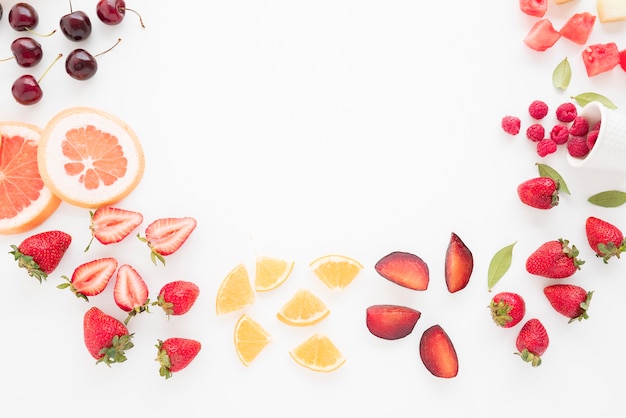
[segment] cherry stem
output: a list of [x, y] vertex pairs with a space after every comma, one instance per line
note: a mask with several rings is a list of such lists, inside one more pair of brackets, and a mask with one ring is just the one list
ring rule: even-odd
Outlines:
[[99, 53], [93, 56], [95, 57], [93, 58], [98, 57], [110, 51], [114, 48], [120, 43], [122, 39], [120, 38], [118, 38], [117, 42], [112, 46], [106, 50]]
[[145, 26], [143, 20], [141, 16], [138, 12], [134, 10], [129, 8], [126, 8], [123, 10], [133, 12], [135, 14], [136, 14], [139, 19], [141, 27], [144, 28], [145, 28]]
[[16, 56], [12, 56], [10, 57], [5, 58], [1, 59], [0, 58], [0, 62], [3, 62], [8, 61], [16, 58], [14, 57]]
[[47, 34], [42, 34], [34, 31], [30, 29], [26, 29], [28, 32], [36, 36], [44, 37], [48, 37], [56, 33], [56, 29], [55, 29], [51, 32]]
[[41, 81], [48, 72], [52, 67], [63, 55], [62, 53], [59, 53], [57, 57], [55, 59], [48, 67], [37, 81], [39, 83], [41, 83]]
[[70, 12], [71, 14], [73, 11], [73, 9], [72, 2], [73, 1], [69, 0]]

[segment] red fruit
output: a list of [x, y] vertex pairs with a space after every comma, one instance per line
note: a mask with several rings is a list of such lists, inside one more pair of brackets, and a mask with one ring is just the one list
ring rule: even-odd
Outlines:
[[44, 232], [29, 236], [20, 243], [19, 246], [11, 245], [13, 251], [9, 252], [17, 260], [19, 268], [25, 268], [30, 276], [36, 278], [40, 283], [47, 278], [49, 274], [55, 270], [71, 243], [72, 238], [69, 234], [56, 230]]
[[126, 357], [125, 352], [133, 347], [132, 339], [133, 335], [129, 333], [127, 328], [122, 322], [111, 316], [105, 313], [97, 307], [92, 307], [85, 313], [83, 322], [84, 342], [91, 356], [97, 360], [96, 364], [102, 362], [108, 366], [114, 363], [120, 363], [126, 361]]
[[194, 304], [199, 295], [199, 288], [195, 283], [187, 281], [173, 281], [164, 285], [161, 289], [158, 296], [158, 300], [152, 303], [153, 306], [160, 306], [168, 316], [171, 315], [182, 315], [188, 312]]
[[528, 139], [534, 142], [537, 142], [545, 138], [545, 129], [543, 125], [539, 123], [533, 123], [528, 127], [526, 131], [526, 135]]
[[429, 282], [429, 272], [428, 265], [418, 256], [410, 253], [397, 251], [389, 254], [380, 259], [375, 265], [375, 269], [381, 276], [390, 281], [404, 287], [414, 290], [427, 290]]
[[[102, 244], [107, 245], [120, 242], [125, 238], [137, 227], [143, 222], [143, 217], [141, 213], [107, 206], [99, 208], [94, 212], [90, 212], [91, 220], [90, 229], [92, 233], [92, 241], [94, 237]], [[91, 241], [85, 250], [88, 251]]]
[[528, 108], [529, 115], [536, 120], [540, 120], [547, 116], [549, 109], [548, 105], [544, 102], [540, 100], [535, 100], [531, 102]]
[[405, 306], [393, 305], [371, 305], [366, 310], [366, 325], [369, 331], [374, 335], [380, 338], [388, 340], [394, 340], [403, 338], [409, 335], [413, 330], [416, 323], [421, 316], [421, 312]]
[[576, 105], [570, 102], [565, 102], [558, 106], [556, 110], [556, 115], [557, 119], [561, 122], [568, 123], [573, 121], [578, 115]]
[[78, 297], [88, 301], [88, 297], [97, 295], [103, 292], [116, 270], [118, 265], [117, 260], [111, 257], [96, 259], [78, 266], [74, 271], [71, 279], [65, 276], [61, 276], [67, 282], [56, 286], [61, 289], [69, 288]]
[[192, 339], [180, 338], [169, 338], [164, 341], [158, 340], [156, 346], [158, 350], [158, 354], [156, 359], [160, 364], [159, 374], [167, 379], [172, 378], [172, 373], [178, 372], [188, 366], [197, 355], [201, 349], [201, 342]]
[[571, 136], [571, 134], [566, 147], [568, 152], [572, 157], [579, 158], [584, 158], [588, 154], [590, 150], [587, 144], [587, 136]]
[[626, 49], [619, 51], [619, 63], [621, 68], [625, 71], [626, 71]]
[[537, 318], [531, 318], [521, 328], [516, 340], [516, 347], [518, 351], [516, 354], [520, 356], [525, 362], [530, 362], [534, 368], [542, 364], [541, 356], [545, 353], [549, 345], [549, 338], [546, 330], [543, 324]]
[[419, 348], [421, 360], [429, 372], [437, 377], [446, 378], [454, 378], [458, 373], [458, 357], [452, 342], [447, 334], [440, 325], [435, 325], [425, 330], [421, 338]]
[[570, 17], [568, 20], [560, 30], [561, 36], [570, 40], [575, 43], [582, 45], [586, 44], [594, 26], [596, 16], [586, 12], [577, 13]]
[[131, 318], [137, 314], [148, 310], [148, 288], [145, 282], [136, 270], [128, 264], [125, 264], [120, 266], [117, 272], [113, 294], [115, 303], [124, 311], [130, 313], [123, 324], [127, 325]]
[[177, 251], [183, 244], [194, 230], [197, 224], [196, 220], [191, 217], [184, 217], [182, 218], [164, 218], [158, 219], [148, 225], [145, 231], [145, 237], [139, 237], [142, 241], [146, 242], [151, 250], [151, 259], [155, 265], [157, 260], [165, 265], [165, 257]]
[[620, 62], [619, 51], [617, 45], [613, 42], [603, 44], [596, 44], [587, 46], [582, 52], [582, 56], [586, 71], [589, 77], [597, 75], [611, 70], [617, 66]]
[[525, 317], [525, 302], [521, 295], [513, 292], [502, 292], [493, 296], [489, 306], [493, 321], [499, 326], [505, 328], [510, 328], [518, 324]]
[[626, 241], [622, 232], [618, 227], [608, 222], [595, 217], [587, 217], [585, 228], [588, 242], [591, 247], [595, 252], [597, 257], [601, 257], [606, 264], [612, 256], [620, 258], [620, 254], [626, 250]]
[[587, 134], [589, 130], [589, 123], [584, 117], [580, 116], [575, 116], [569, 129], [570, 135], [575, 136], [583, 136]]
[[469, 282], [473, 269], [474, 264], [472, 252], [456, 234], [452, 232], [450, 239], [445, 258], [445, 280], [449, 292], [454, 293], [461, 290], [466, 287]]
[[568, 324], [577, 320], [588, 319], [587, 311], [594, 291], [588, 292], [580, 286], [569, 284], [558, 284], [545, 287], [544, 293], [552, 307], [559, 313], [569, 318]]
[[546, 14], [548, 6], [548, 0], [519, 0], [519, 6], [521, 11], [531, 16], [538, 17], [542, 17]]
[[566, 126], [561, 124], [557, 124], [553, 126], [550, 132], [550, 138], [555, 144], [560, 145], [567, 143], [569, 136], [569, 128]]
[[544, 157], [557, 151], [557, 143], [555, 142], [550, 138], [544, 138], [537, 142], [537, 153], [540, 157]]
[[526, 269], [528, 273], [548, 278], [558, 279], [572, 276], [575, 272], [579, 270], [584, 261], [578, 259], [579, 250], [574, 246], [569, 247], [569, 240], [559, 239], [546, 242], [543, 244], [529, 256], [526, 262]]
[[501, 122], [501, 126], [503, 130], [507, 133], [511, 135], [517, 135], [520, 131], [521, 125], [521, 121], [519, 117], [507, 115], [502, 118]]
[[518, 195], [522, 203], [537, 209], [550, 209], [559, 204], [559, 183], [548, 177], [537, 177], [525, 181], [518, 185], [517, 190]]
[[550, 20], [546, 19], [541, 19], [534, 24], [524, 39], [524, 43], [533, 50], [540, 51], [545, 51], [551, 47], [560, 39], [561, 35], [553, 26]]

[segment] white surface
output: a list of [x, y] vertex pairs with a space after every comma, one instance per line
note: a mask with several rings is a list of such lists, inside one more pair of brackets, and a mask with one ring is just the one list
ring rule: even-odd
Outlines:
[[[537, 174], [534, 147], [522, 135], [511, 139], [498, 126], [504, 114], [522, 115], [532, 100], [541, 98], [554, 107], [576, 93], [595, 91], [609, 96], [621, 109], [626, 76], [620, 69], [588, 80], [579, 57], [582, 48], [563, 40], [545, 54], [531, 51], [521, 42], [534, 19], [521, 14], [513, 2], [496, 1], [478, 8], [473, 2], [355, 1], [315, 1], [161, 2], [129, 0], [126, 5], [141, 12], [147, 28], [143, 30], [130, 12], [120, 27], [105, 27], [96, 20], [92, 1], [74, 0], [74, 6], [93, 15], [94, 32], [85, 45], [94, 52], [107, 49], [120, 36], [123, 43], [99, 60], [99, 73], [87, 83], [69, 79], [60, 63], [43, 79], [44, 100], [34, 107], [18, 106], [10, 95], [10, 84], [23, 71], [10, 62], [0, 64], [0, 107], [4, 119], [43, 124], [61, 109], [81, 105], [98, 107], [126, 120], [141, 137], [148, 161], [143, 181], [119, 206], [143, 212], [146, 222], [164, 216], [195, 216], [199, 225], [181, 251], [167, 259], [166, 267], [151, 265], [147, 249], [133, 237], [113, 248], [93, 245], [88, 254], [82, 251], [89, 240], [88, 211], [65, 204], [36, 232], [60, 227], [73, 235], [73, 244], [57, 271], [42, 285], [18, 270], [9, 256], [1, 257], [4, 313], [0, 323], [3, 390], [2, 415], [18, 410], [20, 417], [46, 411], [103, 416], [120, 407], [127, 414], [186, 411], [189, 416], [278, 417], [420, 415], [448, 417], [507, 413], [510, 417], [528, 416], [540, 401], [547, 413], [586, 415], [597, 410], [624, 411], [624, 399], [618, 377], [626, 373], [621, 344], [625, 338], [620, 320], [626, 260], [612, 260], [607, 266], [593, 256], [585, 241], [584, 220], [592, 214], [626, 228], [625, 210], [596, 208], [585, 201], [597, 191], [626, 188], [623, 177], [569, 167], [562, 151], [543, 160], [563, 175], [573, 195], [562, 195], [559, 207], [547, 212], [522, 206], [515, 192], [518, 183]], [[154, 296], [162, 284], [175, 279], [194, 280], [201, 288], [200, 300], [187, 315], [168, 320], [157, 311], [134, 318], [130, 324], [136, 342], [125, 364], [95, 366], [82, 341], [82, 315], [90, 305], [54, 287], [79, 264], [102, 255], [113, 255], [139, 269]], [[275, 292], [260, 295], [248, 311], [273, 334], [273, 341], [248, 369], [241, 365], [234, 352], [232, 332], [238, 314], [216, 318], [214, 300], [220, 281], [238, 262], [251, 263], [258, 254], [295, 259], [292, 277]], [[541, 291], [549, 282], [525, 273], [524, 260], [541, 242], [562, 237], [577, 245], [587, 263], [570, 281], [595, 291], [587, 322], [570, 324], [551, 309]], [[488, 313], [487, 270], [493, 253], [516, 241], [512, 268], [493, 291], [517, 290], [526, 298], [529, 317], [542, 319], [552, 340], [541, 367], [534, 369], [513, 355], [518, 327], [508, 330], [495, 327]], [[365, 329], [365, 307], [377, 303], [403, 303], [423, 312], [412, 335], [400, 341], [377, 340]], [[430, 264], [431, 287], [422, 293], [400, 288], [379, 277], [372, 267], [379, 258], [394, 250], [414, 252]], [[461, 362], [458, 378], [444, 380], [431, 377], [417, 356], [420, 333], [437, 322], [452, 338]], [[314, 331], [327, 332], [348, 359], [335, 373], [319, 375], [297, 366], [286, 353]], [[333, 312], [314, 329], [290, 329], [277, 321], [275, 312], [299, 286], [316, 290]], [[327, 292], [307, 268], [309, 261], [329, 253], [342, 253], [359, 259], [366, 269], [343, 293]], [[204, 346], [193, 364], [167, 381], [158, 376], [155, 342], [170, 336], [197, 338]], [[468, 288], [448, 295], [443, 279], [444, 254], [451, 231], [457, 233], [475, 254], [475, 270]], [[40, 32], [56, 26], [66, 4], [33, 0], [41, 15]], [[568, 55], [575, 75], [565, 93], [552, 88], [551, 72]], [[615, 41], [624, 37], [624, 23], [597, 25], [588, 43]], [[574, 2], [558, 7], [551, 3], [549, 14], [558, 28], [575, 10], [590, 10], [589, 2]], [[59, 34], [41, 41], [46, 51], [40, 72], [58, 51], [68, 53], [73, 46]], [[112, 303], [112, 286], [90, 302], [122, 319], [126, 316]], [[3, 1], [5, 12], [0, 28], [7, 50], [13, 33], [5, 20], [12, 2]], [[28, 235], [0, 236], [0, 245], [7, 249]]]

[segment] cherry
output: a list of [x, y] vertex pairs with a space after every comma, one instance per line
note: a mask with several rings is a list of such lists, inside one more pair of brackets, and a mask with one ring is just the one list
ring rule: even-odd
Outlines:
[[96, 7], [96, 12], [99, 19], [104, 23], [108, 25], [117, 25], [123, 21], [126, 11], [130, 11], [136, 14], [140, 21], [141, 26], [145, 28], [141, 15], [133, 9], [127, 8], [124, 0], [99, 0]]
[[92, 31], [92, 25], [89, 16], [83, 11], [73, 11], [71, 1], [70, 1], [70, 12], [61, 17], [60, 22], [60, 28], [64, 35], [71, 41], [79, 41], [87, 39], [90, 35]]
[[20, 2], [22, 3], [17, 3], [12, 6], [9, 12], [8, 18], [10, 26], [17, 31], [25, 31], [34, 29], [39, 24], [39, 17], [37, 12], [31, 4]]
[[1, 61], [6, 61], [14, 58], [19, 66], [27, 68], [32, 67], [39, 63], [43, 56], [43, 51], [40, 43], [29, 37], [21, 37], [14, 40], [11, 44], [12, 57], [0, 60]]
[[3, 12], [3, 7], [1, 3], [0, 5], [0, 19], [2, 18]]
[[50, 69], [62, 56], [60, 53], [37, 81], [32, 75], [22, 75], [13, 83], [11, 91], [13, 96], [17, 102], [23, 105], [32, 105], [37, 103], [43, 98], [43, 90], [41, 89], [40, 82]]
[[75, 49], [69, 53], [66, 59], [65, 67], [67, 74], [74, 79], [82, 81], [92, 78], [97, 73], [98, 66], [96, 58], [105, 53], [111, 50], [121, 42], [119, 38], [116, 43], [108, 49], [94, 56], [87, 51], [81, 48]]

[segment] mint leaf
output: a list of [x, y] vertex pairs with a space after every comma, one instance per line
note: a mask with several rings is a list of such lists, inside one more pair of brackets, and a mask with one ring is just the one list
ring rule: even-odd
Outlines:
[[488, 271], [488, 290], [490, 291], [498, 282], [509, 269], [512, 261], [512, 252], [515, 245], [517, 241], [504, 247], [495, 253], [490, 263]]
[[592, 92], [588, 92], [586, 93], [582, 93], [575, 96], [571, 96], [572, 99], [576, 101], [579, 105], [583, 107], [592, 101], [596, 101], [602, 104], [606, 107], [610, 109], [617, 109], [617, 106], [610, 100], [606, 97], [600, 94]]
[[602, 192], [598, 193], [588, 198], [589, 202], [595, 205], [603, 207], [610, 208], [621, 206], [622, 204], [626, 203], [626, 192], [615, 190], [609, 190]]
[[548, 177], [554, 180], [559, 186], [559, 191], [567, 194], [571, 194], [564, 180], [560, 174], [556, 170], [545, 164], [540, 163], [536, 163], [539, 173], [540, 177]]
[[553, 72], [552, 77], [552, 81], [555, 88], [563, 90], [567, 89], [570, 83], [572, 75], [571, 67], [566, 56], [558, 65], [557, 65]]

